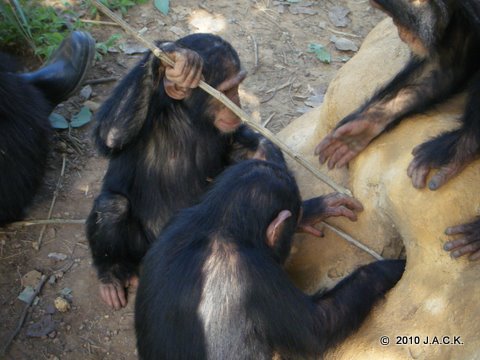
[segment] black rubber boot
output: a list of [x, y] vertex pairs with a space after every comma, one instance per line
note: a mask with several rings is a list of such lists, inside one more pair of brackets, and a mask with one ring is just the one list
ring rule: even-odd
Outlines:
[[95, 51], [95, 42], [89, 33], [80, 31], [74, 31], [70, 36], [65, 39], [51, 57], [47, 63], [39, 69], [33, 72], [19, 74], [24, 80], [40, 89], [48, 101], [54, 106], [65, 100], [78, 90], [93, 62]]

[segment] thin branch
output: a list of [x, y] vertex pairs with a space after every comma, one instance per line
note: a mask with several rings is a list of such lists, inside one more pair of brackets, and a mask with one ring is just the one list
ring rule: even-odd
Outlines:
[[258, 45], [254, 36], [252, 35], [249, 36], [251, 37], [254, 47], [254, 60], [255, 58], [254, 66], [251, 72], [253, 74], [255, 74], [259, 67], [258, 47]]
[[340, 236], [344, 239], [349, 242], [355, 246], [368, 253], [373, 257], [378, 260], [384, 260], [384, 258], [377, 253], [355, 239], [346, 233], [335, 227], [325, 222], [320, 223], [322, 224]]
[[[336, 191], [349, 195], [352, 195], [349, 190], [338, 184], [307, 161], [297, 153], [292, 150], [282, 141], [275, 136], [272, 132], [253, 121], [246, 113], [222, 93], [204, 82], [200, 80], [199, 87], [212, 96], [221, 102], [240, 118], [246, 124], [274, 143], [289, 156], [308, 170], [319, 179], [328, 185]], [[151, 50], [153, 54], [166, 64], [174, 67], [174, 63], [169, 56], [151, 42], [146, 40], [124, 21], [116, 15], [104, 5], [97, 0], [93, 0], [94, 5], [106, 15], [121, 26], [126, 32], [134, 37], [145, 46]]]
[[114, 22], [110, 22], [94, 20], [84, 19], [80, 19], [81, 22], [85, 23], [89, 23], [101, 25], [117, 26], [121, 26], [120, 25]]
[[46, 282], [49, 277], [50, 276], [42, 275], [40, 283], [37, 286], [30, 300], [27, 304], [23, 310], [17, 326], [13, 333], [11, 334], [3, 348], [0, 353], [0, 356], [5, 356], [12, 342], [20, 331], [25, 321], [29, 309], [33, 303], [36, 297], [38, 296]]
[[[52, 214], [53, 210], [58, 194], [59, 189], [65, 172], [66, 160], [66, 156], [64, 153], [63, 158], [62, 167], [60, 175], [58, 180], [56, 186], [48, 214], [47, 219], [50, 219]], [[43, 242], [43, 237], [47, 227], [46, 223], [42, 228], [38, 239], [36, 243], [32, 244], [35, 250], [39, 250], [41, 246], [42, 240]]]
[[103, 78], [93, 79], [85, 81], [84, 84], [85, 85], [94, 85], [109, 82], [117, 81], [118, 79], [118, 77], [105, 77]]
[[361, 36], [354, 34], [340, 31], [333, 29], [329, 27], [327, 27], [328, 30], [333, 33], [340, 35], [352, 37], [356, 38], [360, 38]]
[[18, 227], [22, 226], [43, 225], [69, 224], [84, 224], [86, 223], [86, 219], [60, 219], [57, 218], [53, 219], [36, 219], [20, 221], [14, 222], [9, 224], [9, 228], [11, 226], [18, 226]]
[[266, 127], [274, 117], [276, 114], [274, 111], [266, 120], [263, 124], [264, 127]]

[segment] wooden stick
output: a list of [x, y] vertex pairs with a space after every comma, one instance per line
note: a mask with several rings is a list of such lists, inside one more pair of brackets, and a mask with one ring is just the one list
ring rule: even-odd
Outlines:
[[[66, 155], [63, 155], [62, 167], [60, 175], [58, 179], [52, 200], [49, 210], [48, 214], [47, 219], [50, 219], [52, 214], [53, 210], [58, 194], [59, 189], [65, 172], [66, 160]], [[36, 243], [32, 243], [35, 250], [39, 250], [41, 246], [43, 239], [43, 237], [47, 227], [47, 224], [44, 224], [40, 232], [39, 238], [38, 239]]]
[[85, 19], [80, 19], [80, 22], [86, 23], [90, 23], [100, 25], [120, 26], [120, 25], [114, 22], [108, 22], [95, 20]]
[[347, 241], [364, 251], [368, 253], [373, 257], [378, 260], [384, 260], [384, 258], [380, 255], [349, 235], [348, 234], [325, 222], [321, 222], [322, 226], [323, 225], [337, 234]]
[[77, 219], [79, 220], [73, 219], [31, 219], [33, 220], [29, 220], [19, 221], [8, 224], [9, 227], [22, 226], [42, 225], [73, 224], [84, 224], [86, 223], [86, 219]]
[[[212, 96], [221, 102], [240, 118], [244, 123], [258, 132], [278, 146], [281, 150], [308, 170], [315, 176], [322, 181], [338, 192], [346, 194], [350, 196], [352, 195], [351, 191], [336, 183], [326, 175], [324, 174], [298, 154], [291, 149], [283, 142], [279, 139], [269, 130], [251, 120], [245, 111], [240, 108], [221, 92], [215, 89], [203, 81], [200, 80], [199, 87]], [[93, 0], [93, 4], [106, 15], [121, 26], [126, 32], [134, 37], [141, 43], [152, 51], [153, 54], [163, 62], [173, 67], [175, 62], [171, 60], [168, 55], [151, 42], [146, 40], [140, 35], [123, 20], [116, 15], [107, 7], [97, 0]]]
[[40, 283], [37, 286], [30, 300], [23, 310], [17, 326], [13, 333], [11, 334], [6, 343], [0, 353], [1, 358], [6, 355], [9, 347], [12, 342], [20, 331], [23, 325], [27, 315], [30, 307], [33, 303], [35, 299], [41, 291], [49, 277], [45, 275], [42, 275]]
[[83, 83], [85, 85], [93, 85], [100, 84], [108, 82], [117, 81], [118, 79], [118, 77], [102, 77], [104, 78], [100, 78], [88, 80]]

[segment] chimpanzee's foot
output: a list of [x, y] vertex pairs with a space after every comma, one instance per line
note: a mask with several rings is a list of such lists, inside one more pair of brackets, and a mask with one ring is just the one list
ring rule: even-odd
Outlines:
[[478, 219], [470, 223], [460, 225], [447, 228], [445, 232], [448, 235], [458, 236], [457, 238], [449, 241], [444, 244], [444, 250], [449, 251], [453, 258], [457, 258], [465, 255], [469, 255], [469, 260], [475, 261], [480, 259], [480, 220]]
[[127, 299], [127, 288], [131, 287], [136, 288], [138, 285], [138, 277], [133, 275], [130, 279], [123, 283], [119, 279], [112, 282], [104, 283], [100, 283], [100, 295], [103, 301], [113, 309], [118, 310], [126, 306], [128, 302]]
[[319, 155], [319, 160], [323, 165], [328, 159], [328, 166], [330, 170], [335, 167], [340, 168], [344, 166], [357, 155], [377, 136], [383, 131], [384, 127], [377, 122], [365, 119], [363, 120], [356, 120], [348, 122], [333, 131], [329, 134], [319, 143], [315, 149], [315, 155]]
[[428, 183], [429, 190], [436, 190], [462, 171], [465, 167], [477, 157], [478, 148], [475, 141], [468, 141], [468, 136], [464, 136], [461, 131], [457, 130], [456, 131], [445, 133], [433, 139], [415, 147], [412, 152], [414, 158], [411, 162], [407, 170], [408, 176], [412, 179], [412, 183], [415, 188], [424, 188], [427, 184], [427, 178], [431, 170], [438, 169]]

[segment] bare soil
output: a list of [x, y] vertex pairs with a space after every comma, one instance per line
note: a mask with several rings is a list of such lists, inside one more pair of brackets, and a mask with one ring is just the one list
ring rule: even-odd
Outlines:
[[[241, 89], [242, 104], [254, 119], [265, 124], [272, 132], [277, 132], [313, 106], [318, 106], [329, 83], [346, 59], [354, 55], [353, 51], [338, 51], [330, 40], [333, 35], [351, 40], [358, 48], [366, 35], [384, 16], [371, 7], [367, 0], [308, 1], [257, 1], [235, 0], [203, 1], [179, 0], [170, 2], [171, 10], [168, 16], [162, 15], [151, 3], [132, 8], [125, 18], [135, 29], [143, 29], [145, 38], [152, 40], [160, 39], [173, 40], [193, 32], [215, 32], [231, 42], [238, 52], [249, 75]], [[7, 359], [136, 359], [133, 319], [134, 292], [130, 294], [129, 306], [119, 311], [110, 310], [100, 300], [83, 224], [56, 224], [0, 228], [0, 347], [5, 344], [18, 325], [26, 304], [17, 298], [28, 283], [37, 284], [39, 279], [25, 279], [25, 275], [35, 270], [49, 278], [28, 312], [25, 323], [9, 348]], [[107, 161], [96, 154], [90, 138], [89, 125], [81, 129], [57, 132], [52, 148], [47, 175], [42, 188], [28, 212], [28, 220], [47, 219], [53, 198], [55, 198], [51, 218], [67, 220], [85, 220], [99, 191]], [[88, 77], [89, 80], [110, 77], [121, 78], [142, 55], [128, 55], [121, 51], [109, 53], [97, 62]], [[115, 82], [92, 85], [93, 91], [89, 101], [99, 104], [107, 97]], [[329, 64], [322, 63], [307, 48], [312, 43], [323, 44], [331, 53], [333, 61]], [[336, 26], [329, 18], [329, 13], [337, 6], [349, 9], [348, 24], [344, 27]], [[122, 32], [117, 26], [95, 25], [90, 30], [98, 41], [104, 41], [112, 34]], [[86, 100], [78, 94], [67, 102], [58, 110], [68, 115], [79, 109]], [[53, 304], [58, 297], [65, 298], [70, 306], [61, 313]], [[135, 43], [125, 35], [120, 42]], [[40, 236], [42, 240], [39, 249], [35, 249]], [[65, 170], [62, 176], [62, 166], [65, 161]]]

